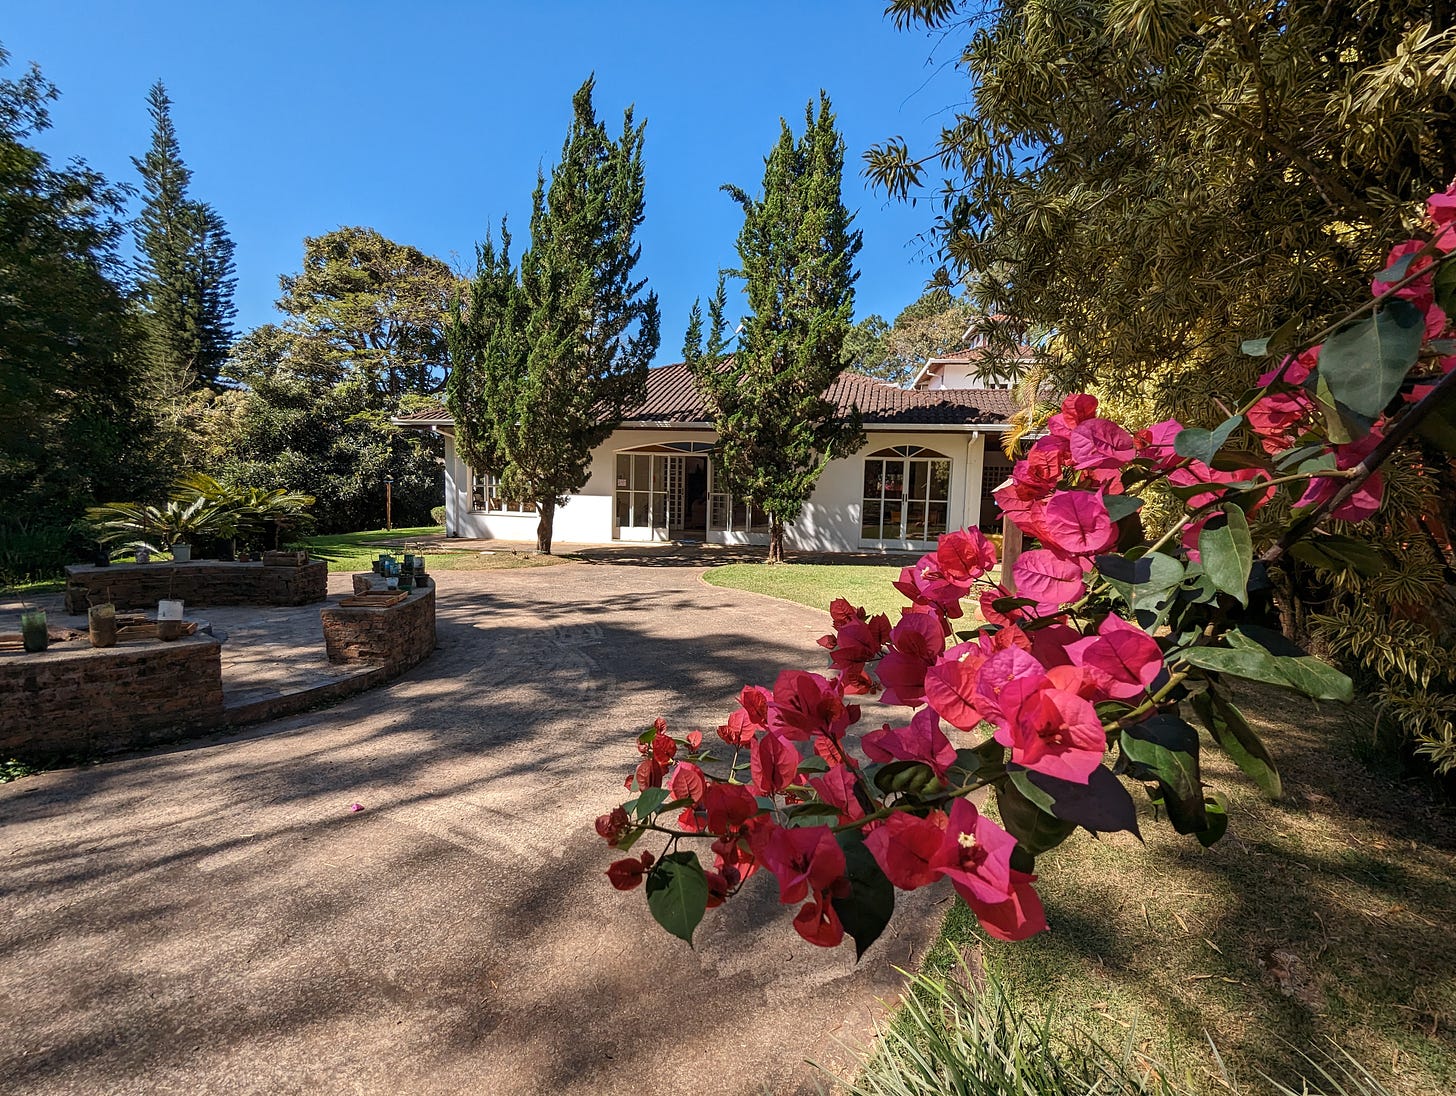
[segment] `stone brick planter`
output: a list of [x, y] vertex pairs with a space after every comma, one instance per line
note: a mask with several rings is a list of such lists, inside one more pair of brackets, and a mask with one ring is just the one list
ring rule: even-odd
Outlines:
[[69, 757], [83, 757], [170, 741], [223, 726], [220, 644], [211, 636], [199, 635], [164, 643], [149, 639], [119, 642], [115, 647], [96, 649], [83, 641], [54, 646], [42, 654], [0, 653], [0, 755], [42, 765]]
[[413, 590], [405, 600], [389, 607], [355, 607], [335, 605], [322, 609], [321, 614], [327, 657], [334, 662], [362, 662], [385, 667], [392, 676], [416, 665], [433, 652], [436, 644], [435, 621], [435, 586], [428, 578], [426, 588]]
[[153, 609], [161, 598], [176, 598], [189, 606], [269, 605], [298, 606], [326, 599], [328, 568], [325, 561], [314, 561], [300, 567], [206, 560], [183, 563], [118, 564], [107, 567], [77, 565], [67, 566], [66, 609], [71, 614], [85, 614], [89, 606], [110, 601], [119, 609]]

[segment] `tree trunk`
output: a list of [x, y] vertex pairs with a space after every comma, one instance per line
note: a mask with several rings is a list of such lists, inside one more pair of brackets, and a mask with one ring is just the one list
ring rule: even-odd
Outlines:
[[537, 554], [551, 555], [554, 518], [554, 513], [556, 506], [554, 498], [543, 501], [538, 501], [537, 505], [539, 516], [537, 536]]
[[769, 550], [766, 562], [773, 563], [780, 563], [784, 561], [783, 548], [783, 540], [784, 526], [782, 522], [776, 518], [770, 517], [770, 541]]

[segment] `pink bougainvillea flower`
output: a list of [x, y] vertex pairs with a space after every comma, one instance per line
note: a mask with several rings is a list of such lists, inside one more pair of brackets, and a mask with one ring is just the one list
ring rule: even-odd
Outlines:
[[934, 811], [924, 818], [900, 812], [894, 813], [864, 837], [865, 844], [886, 876], [896, 888], [909, 891], [927, 885], [939, 877], [931, 862], [940, 851], [945, 837], [946, 816], [942, 812]]
[[1137, 455], [1133, 436], [1120, 426], [1106, 419], [1092, 418], [1079, 423], [1072, 431], [1068, 440], [1070, 456], [1074, 467], [1080, 470], [1102, 469], [1119, 471]]
[[1017, 595], [1037, 601], [1039, 611], [1044, 615], [1065, 604], [1081, 598], [1086, 591], [1082, 568], [1079, 564], [1060, 557], [1050, 549], [1033, 549], [1020, 555], [1013, 567]]
[[352, 803], [348, 809], [352, 813], [363, 811], [365, 808], [362, 804], [355, 802], [357, 803]]
[[1046, 676], [1026, 675], [1010, 682], [1001, 690], [1000, 699], [1004, 724], [998, 724], [997, 740], [1011, 747], [1011, 760], [1027, 768], [1079, 784], [1088, 784], [1091, 772], [1100, 765], [1106, 751], [1106, 733], [1092, 703], [1076, 693], [1055, 687]]
[[606, 871], [608, 878], [614, 888], [625, 891], [633, 889], [641, 884], [647, 872], [656, 859], [651, 852], [643, 852], [640, 857], [622, 859], [611, 864]]
[[1013, 609], [1007, 612], [998, 611], [995, 607], [996, 602], [1017, 596], [1003, 585], [997, 585], [982, 592], [979, 599], [979, 608], [982, 619], [991, 624], [1007, 626], [1017, 621], [1029, 619], [1030, 615], [1025, 608]]
[[760, 806], [748, 787], [715, 781], [709, 784], [703, 794], [702, 805], [706, 813], [706, 829], [711, 833], [723, 835], [737, 830], [760, 812]]
[[906, 727], [892, 728], [887, 724], [879, 730], [864, 735], [861, 741], [865, 754], [872, 760], [884, 762], [895, 760], [917, 761], [930, 766], [938, 776], [943, 776], [956, 759], [955, 748], [940, 728], [940, 718], [931, 708], [927, 707], [917, 712]]
[[729, 744], [738, 747], [750, 745], [756, 732], [767, 729], [767, 714], [772, 695], [768, 690], [760, 686], [744, 686], [739, 695], [739, 708], [729, 715], [728, 723], [718, 728], [719, 737]]
[[759, 858], [763, 866], [775, 876], [779, 883], [781, 904], [793, 904], [803, 901], [811, 891], [818, 893], [827, 891], [845, 875], [846, 865], [844, 854], [829, 827], [821, 826], [794, 828], [775, 826], [760, 840]]
[[1058, 486], [1063, 470], [1071, 465], [1070, 441], [1067, 437], [1049, 434], [1038, 439], [1029, 449], [1026, 457], [1012, 466], [1011, 481], [1022, 497], [1028, 499], [1043, 498]]
[[833, 624], [836, 629], [852, 621], [864, 621], [868, 619], [866, 611], [863, 607], [857, 607], [842, 597], [833, 599], [830, 606], [830, 613]]
[[1263, 374], [1256, 380], [1259, 386], [1267, 386], [1279, 379], [1291, 386], [1301, 386], [1317, 366], [1322, 344], [1303, 350], [1297, 357], [1286, 357], [1278, 367]]
[[615, 846], [620, 838], [630, 826], [630, 819], [626, 811], [620, 806], [613, 809], [610, 813], [599, 816], [595, 822], [596, 832], [611, 846]]
[[1246, 419], [1250, 427], [1259, 437], [1266, 452], [1273, 454], [1290, 448], [1295, 439], [1315, 422], [1316, 410], [1311, 400], [1303, 392], [1295, 391], [1273, 392], [1262, 397], [1246, 412]]
[[952, 581], [969, 583], [979, 579], [996, 565], [997, 559], [996, 547], [978, 528], [946, 533], [940, 537], [935, 555], [941, 572]]
[[1010, 873], [1011, 897], [1004, 902], [992, 904], [966, 899], [984, 930], [993, 937], [1008, 941], [1023, 940], [1048, 929], [1043, 906], [1033, 886], [1037, 876], [1012, 869]]
[[805, 903], [793, 920], [793, 928], [806, 941], [820, 947], [836, 947], [843, 941], [844, 931], [842, 924], [830, 900], [830, 894], [816, 894], [812, 901]]
[[836, 808], [840, 812], [839, 821], [842, 825], [864, 816], [865, 811], [856, 794], [856, 782], [853, 772], [843, 763], [832, 765], [823, 775], [809, 778], [808, 783], [825, 803]]
[[[1033, 678], [1040, 680], [1043, 676], [1043, 668], [1033, 655], [1016, 645], [991, 653], [981, 665], [976, 676], [975, 692], [976, 704], [985, 718], [1000, 725], [1005, 722], [1001, 698], [1004, 691], [1010, 684], [1020, 679]], [[1009, 745], [1009, 740], [1000, 739], [1005, 730], [998, 730], [997, 738]]]
[[876, 671], [885, 690], [883, 703], [916, 707], [924, 701], [924, 679], [926, 670], [944, 651], [945, 635], [938, 618], [922, 613], [905, 614], [890, 633], [890, 650], [877, 665]]
[[1059, 411], [1048, 418], [1047, 430], [1054, 436], [1069, 437], [1078, 425], [1096, 415], [1098, 404], [1096, 397], [1086, 393], [1069, 395], [1063, 400]]
[[1176, 437], [1184, 428], [1180, 422], [1174, 419], [1167, 419], [1139, 432], [1135, 437], [1138, 458], [1148, 460], [1156, 467], [1165, 471], [1175, 467], [1184, 459], [1176, 453], [1174, 446]]
[[1089, 557], [1105, 551], [1117, 542], [1118, 532], [1110, 517], [1101, 495], [1093, 492], [1069, 490], [1056, 493], [1046, 502], [1038, 526], [1039, 534], [1045, 546], [1062, 555], [1077, 557]]
[[774, 732], [769, 731], [761, 734], [752, 742], [750, 759], [751, 788], [759, 795], [774, 795], [794, 783], [800, 761], [800, 755], [791, 742]]
[[900, 577], [891, 584], [914, 603], [934, 608], [949, 618], [958, 618], [962, 612], [960, 601], [968, 594], [971, 584], [969, 580], [961, 581], [952, 580], [941, 571], [938, 559], [933, 553], [927, 553], [914, 566], [903, 568]]
[[1456, 182], [1445, 191], [1434, 194], [1427, 200], [1427, 213], [1435, 232], [1433, 237], [1437, 250], [1443, 253], [1449, 253], [1456, 250]]
[[841, 684], [816, 674], [786, 669], [778, 677], [774, 687], [772, 703], [768, 706], [768, 725], [770, 730], [792, 741], [804, 741], [819, 733], [838, 739], [848, 726], [859, 719], [859, 706], [844, 704]]
[[1072, 658], [1075, 664], [1093, 669], [1106, 676], [1105, 692], [1113, 699], [1130, 699], [1143, 693], [1159, 675], [1163, 668], [1162, 652], [1155, 640], [1146, 631], [1110, 612], [1099, 625], [1097, 637], [1074, 651]]
[[981, 814], [968, 798], [956, 798], [951, 808], [939, 848], [930, 861], [930, 868], [937, 875], [949, 878], [958, 894], [970, 901], [994, 904], [1004, 902], [1011, 897], [1010, 857], [1017, 841], [1002, 828]]
[[702, 770], [698, 765], [687, 762], [679, 762], [675, 767], [667, 785], [671, 794], [674, 799], [686, 799], [693, 803], [701, 801], [706, 790], [707, 782]]
[[[1383, 478], [1380, 472], [1375, 472], [1361, 483], [1353, 494], [1330, 512], [1332, 517], [1341, 520], [1355, 522], [1366, 520], [1379, 510], [1383, 494]], [[1341, 470], [1347, 470], [1355, 467], [1378, 446], [1383, 436], [1378, 426], [1364, 437], [1346, 445], [1335, 446], [1336, 467]], [[1317, 476], [1309, 481], [1303, 494], [1295, 503], [1296, 507], [1312, 507], [1320, 505], [1338, 493], [1347, 481], [1341, 479]]]
[[957, 729], [972, 730], [987, 717], [982, 709], [983, 700], [977, 691], [981, 668], [991, 653], [989, 646], [978, 639], [959, 644], [947, 650], [925, 674], [925, 697], [931, 709]]

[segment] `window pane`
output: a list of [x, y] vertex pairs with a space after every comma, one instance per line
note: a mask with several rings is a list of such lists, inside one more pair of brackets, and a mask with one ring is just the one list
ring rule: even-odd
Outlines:
[[880, 502], [878, 498], [863, 500], [862, 533], [862, 539], [871, 540], [881, 539], [880, 513]]
[[651, 457], [644, 455], [637, 455], [633, 457], [634, 471], [634, 482], [632, 486], [635, 490], [642, 491], [649, 490]]
[[947, 532], [948, 508], [946, 503], [932, 502], [928, 508], [928, 518], [927, 539], [933, 539]]
[[905, 533], [906, 539], [917, 540], [926, 540], [925, 524], [926, 520], [926, 505], [922, 500], [909, 502]]
[[616, 459], [616, 485], [618, 489], [630, 488], [631, 458], [625, 454], [619, 454]]
[[710, 498], [709, 528], [715, 530], [724, 530], [728, 528], [730, 497], [724, 493], [713, 493]]
[[756, 533], [767, 533], [771, 530], [768, 515], [754, 507], [750, 507], [748, 516], [749, 520], [749, 531]]
[[732, 501], [731, 516], [731, 528], [738, 531], [743, 531], [748, 529], [747, 507], [745, 502], [740, 498], [734, 497]]
[[666, 524], [667, 518], [667, 497], [665, 492], [653, 492], [651, 496], [651, 524], [655, 526], [662, 526]]
[[877, 498], [881, 493], [881, 485], [884, 461], [869, 459], [865, 461], [863, 496], [867, 498], [872, 497]]
[[904, 486], [904, 461], [886, 461], [884, 476], [884, 495], [888, 498], [898, 497], [902, 494]]
[[949, 497], [949, 487], [951, 462], [947, 460], [936, 460], [931, 463], [930, 489], [929, 498], [933, 501], [947, 501]]
[[632, 526], [631, 513], [631, 492], [619, 490], [616, 494], [616, 522], [619, 528]]
[[911, 499], [922, 500], [926, 498], [929, 474], [929, 462], [921, 460], [913, 460], [908, 462], [909, 468], [909, 488], [906, 496]]

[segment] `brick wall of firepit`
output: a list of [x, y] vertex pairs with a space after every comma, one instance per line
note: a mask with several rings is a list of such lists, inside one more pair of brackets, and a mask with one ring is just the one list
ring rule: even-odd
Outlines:
[[89, 606], [109, 601], [121, 609], [154, 608], [160, 599], [178, 599], [190, 606], [269, 605], [296, 606], [324, 600], [327, 595], [328, 566], [325, 561], [314, 561], [300, 567], [204, 560], [180, 563], [118, 564], [107, 567], [79, 565], [67, 566], [66, 609], [71, 614], [84, 614]]
[[173, 740], [223, 726], [220, 644], [212, 636], [198, 635], [169, 642], [147, 639], [124, 641], [112, 648], [94, 649], [83, 642], [54, 646], [42, 653], [0, 652], [0, 755], [39, 765]]
[[435, 593], [433, 581], [427, 579], [427, 588], [414, 590], [406, 600], [385, 608], [333, 606], [323, 609], [321, 613], [327, 656], [333, 662], [363, 662], [387, 667], [392, 674], [401, 673], [417, 664], [434, 651], [436, 644], [435, 619]]

